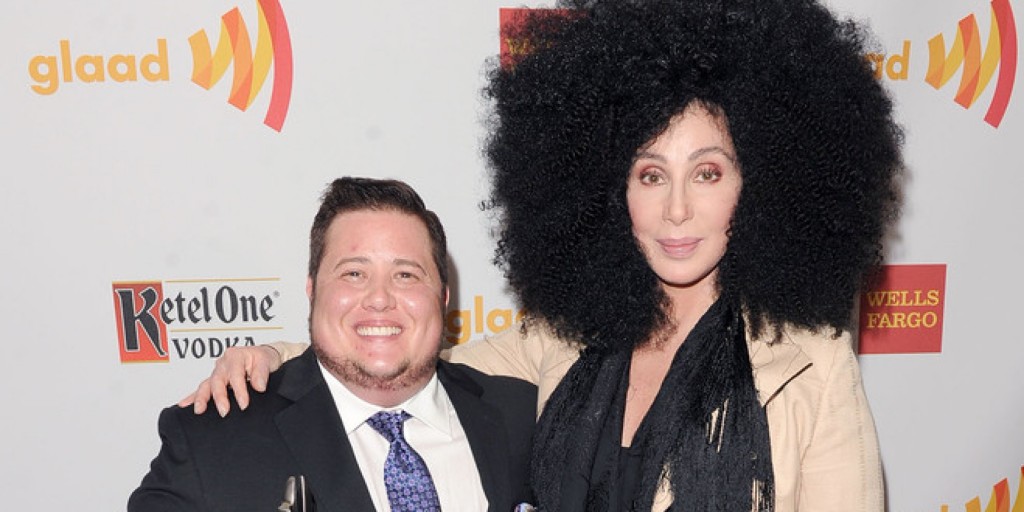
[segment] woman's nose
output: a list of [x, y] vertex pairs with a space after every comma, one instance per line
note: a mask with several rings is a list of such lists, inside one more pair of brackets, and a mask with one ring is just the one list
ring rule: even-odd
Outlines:
[[691, 207], [685, 186], [681, 184], [677, 184], [673, 183], [669, 188], [668, 195], [665, 199], [664, 212], [663, 216], [665, 220], [677, 225], [681, 224], [690, 218], [692, 215]]

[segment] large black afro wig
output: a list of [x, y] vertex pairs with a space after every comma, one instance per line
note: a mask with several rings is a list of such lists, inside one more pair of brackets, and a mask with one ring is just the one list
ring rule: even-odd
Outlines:
[[669, 302], [633, 235], [625, 197], [628, 171], [638, 149], [664, 131], [673, 117], [695, 102], [723, 114], [738, 155], [743, 182], [726, 253], [719, 266], [718, 285], [722, 298], [743, 308], [754, 334], [769, 330], [777, 336], [786, 325], [839, 332], [849, 326], [854, 298], [869, 269], [880, 261], [882, 239], [897, 210], [902, 135], [893, 118], [891, 102], [865, 60], [865, 32], [853, 22], [837, 20], [825, 7], [811, 0], [601, 0], [563, 3], [564, 11], [535, 10], [522, 25], [504, 30], [502, 35], [531, 50], [515, 62], [495, 63], [485, 92], [493, 104], [486, 150], [492, 171], [493, 191], [488, 205], [498, 214], [497, 260], [528, 316], [544, 320], [561, 336], [600, 349], [631, 348], [670, 328]]

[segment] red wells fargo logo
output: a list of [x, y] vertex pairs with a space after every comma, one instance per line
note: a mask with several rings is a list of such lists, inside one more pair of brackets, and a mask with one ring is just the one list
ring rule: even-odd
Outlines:
[[946, 270], [946, 265], [885, 265], [879, 269], [877, 276], [870, 287], [862, 293], [860, 303], [859, 340], [859, 353], [864, 354], [893, 353], [934, 353], [941, 352]]

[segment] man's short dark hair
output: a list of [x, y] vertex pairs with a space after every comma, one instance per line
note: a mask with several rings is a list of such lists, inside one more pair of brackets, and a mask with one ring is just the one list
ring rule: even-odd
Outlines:
[[426, 207], [422, 199], [412, 187], [399, 180], [352, 177], [343, 177], [335, 180], [326, 188], [321, 198], [321, 204], [313, 222], [310, 235], [309, 277], [314, 280], [323, 257], [326, 233], [331, 223], [336, 216], [343, 213], [362, 210], [395, 211], [413, 216], [421, 220], [427, 229], [432, 245], [432, 255], [439, 274], [442, 287], [446, 289], [448, 281], [446, 236], [438, 216]]

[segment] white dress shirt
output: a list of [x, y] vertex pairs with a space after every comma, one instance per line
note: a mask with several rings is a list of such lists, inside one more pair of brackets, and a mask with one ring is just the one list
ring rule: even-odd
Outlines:
[[471, 449], [454, 407], [435, 373], [423, 389], [405, 402], [393, 408], [383, 408], [364, 401], [354, 395], [321, 365], [319, 365], [337, 407], [357, 462], [376, 509], [382, 512], [390, 512], [384, 477], [384, 464], [390, 445], [386, 439], [365, 422], [380, 410], [403, 410], [413, 416], [405, 421], [404, 436], [411, 447], [419, 453], [428, 467], [436, 488], [440, 504], [444, 512], [479, 512], [487, 509], [488, 504]]

